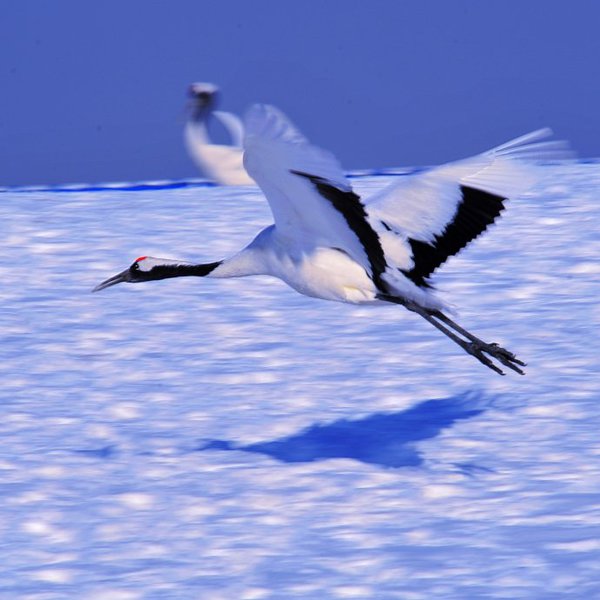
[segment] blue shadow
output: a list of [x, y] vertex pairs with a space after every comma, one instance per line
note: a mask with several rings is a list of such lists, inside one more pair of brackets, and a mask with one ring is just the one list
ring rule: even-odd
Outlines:
[[407, 410], [394, 413], [380, 413], [356, 420], [343, 419], [329, 424], [314, 425], [294, 435], [276, 440], [240, 446], [226, 440], [212, 440], [201, 446], [198, 450], [242, 451], [263, 454], [287, 463], [307, 462], [338, 458], [348, 458], [392, 468], [415, 467], [423, 464], [423, 459], [416, 446], [417, 442], [435, 437], [443, 430], [450, 427], [458, 421], [476, 417], [488, 408], [478, 397], [468, 394], [464, 396], [425, 401]]

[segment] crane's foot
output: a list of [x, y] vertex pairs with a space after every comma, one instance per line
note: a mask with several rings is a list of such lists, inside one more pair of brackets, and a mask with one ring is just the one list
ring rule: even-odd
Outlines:
[[471, 355], [484, 365], [500, 375], [505, 375], [504, 371], [492, 361], [495, 360], [502, 365], [522, 375], [526, 374], [520, 369], [527, 365], [520, 360], [512, 353], [495, 343], [488, 343], [484, 342], [452, 320], [439, 310], [433, 310], [425, 308], [405, 298], [382, 294], [378, 294], [379, 299], [401, 305], [413, 312], [417, 313]]
[[494, 364], [490, 358], [494, 359], [506, 367], [524, 376], [524, 372], [520, 367], [526, 366], [526, 363], [516, 358], [514, 354], [495, 343], [486, 343], [477, 339], [470, 341], [464, 341], [460, 344], [466, 352], [478, 359], [484, 365], [501, 375], [505, 375], [504, 371]]

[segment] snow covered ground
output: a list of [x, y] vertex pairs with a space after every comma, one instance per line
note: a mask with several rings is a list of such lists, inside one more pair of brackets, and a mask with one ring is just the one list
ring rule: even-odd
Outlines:
[[[258, 190], [190, 187], [136, 191], [23, 192], [9, 189], [0, 195], [3, 258], [0, 262], [0, 598], [114, 600], [161, 599], [251, 600], [300, 598], [331, 599], [517, 599], [600, 598], [600, 164], [546, 166], [547, 180], [530, 194], [511, 203], [500, 223], [437, 273], [438, 291], [457, 306], [457, 321], [486, 339], [498, 341], [528, 363], [527, 375], [498, 376], [461, 351], [424, 321], [395, 306], [377, 308], [348, 306], [306, 298], [268, 278], [219, 281], [186, 279], [118, 286], [94, 295], [89, 290], [142, 254], [207, 261], [232, 253], [271, 219]], [[354, 178], [358, 192], [381, 187], [391, 177]]]

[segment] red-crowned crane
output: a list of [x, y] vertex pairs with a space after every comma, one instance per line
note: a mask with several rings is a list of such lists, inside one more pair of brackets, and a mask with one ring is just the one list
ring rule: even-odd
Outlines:
[[[191, 157], [205, 176], [222, 185], [256, 185], [243, 167], [243, 126], [241, 120], [234, 114], [214, 109], [218, 105], [219, 92], [218, 87], [211, 83], [194, 83], [189, 86], [188, 93], [190, 98], [188, 116], [184, 130], [184, 138], [186, 146]], [[211, 141], [208, 131], [208, 121], [213, 118], [217, 119], [227, 131], [231, 139], [231, 145], [216, 144]]]
[[433, 292], [429, 278], [436, 269], [483, 232], [500, 216], [507, 199], [524, 192], [537, 180], [537, 168], [531, 161], [562, 158], [569, 155], [566, 142], [545, 140], [552, 132], [547, 129], [538, 130], [473, 157], [402, 177], [387, 187], [364, 200], [354, 193], [338, 162], [332, 154], [312, 145], [280, 111], [269, 105], [254, 105], [245, 119], [244, 163], [247, 170], [263, 191], [273, 213], [274, 224], [262, 230], [250, 244], [232, 257], [204, 264], [150, 257], [139, 257], [129, 268], [98, 285], [94, 292], [122, 282], [141, 282], [183, 276], [224, 278], [254, 275], [269, 275], [279, 278], [301, 294], [322, 299], [350, 303], [396, 303], [421, 316], [479, 361], [499, 374], [504, 374], [499, 364], [522, 374], [523, 362], [497, 344], [484, 342], [446, 316], [444, 303]]

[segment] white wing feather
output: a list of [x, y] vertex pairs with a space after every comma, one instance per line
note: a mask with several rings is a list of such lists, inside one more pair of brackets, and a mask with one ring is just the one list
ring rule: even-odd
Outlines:
[[359, 240], [349, 227], [341, 213], [333, 207], [330, 201], [320, 195], [314, 184], [304, 177], [291, 173], [296, 171], [316, 177], [343, 192], [350, 192], [351, 188], [337, 159], [329, 152], [311, 145], [292, 123], [275, 107], [267, 105], [255, 105], [249, 111], [245, 119], [244, 164], [248, 172], [262, 189], [272, 210], [277, 231], [290, 242], [295, 241], [300, 244], [341, 248], [366, 268], [370, 268], [368, 258]]
[[246, 160], [250, 169], [273, 176], [276, 169], [265, 169], [265, 165], [261, 163], [258, 155], [262, 152], [266, 152], [271, 160], [276, 162], [275, 168], [285, 171], [296, 170], [306, 172], [326, 180], [340, 189], [350, 190], [350, 186], [338, 161], [332, 153], [312, 145], [308, 141], [283, 113], [273, 106], [269, 105], [257, 104], [250, 108], [245, 119], [245, 136], [244, 147], [247, 153]]
[[526, 192], [541, 178], [542, 172], [536, 161], [561, 160], [572, 156], [567, 143], [562, 141], [541, 141], [553, 133], [548, 129], [541, 129], [515, 139], [474, 157], [432, 168], [424, 172], [403, 177], [366, 200], [370, 224], [378, 231], [389, 264], [402, 269], [410, 269], [413, 265], [408, 238], [430, 243], [446, 229], [455, 214], [462, 199], [460, 186], [467, 186], [505, 198], [514, 197]]

